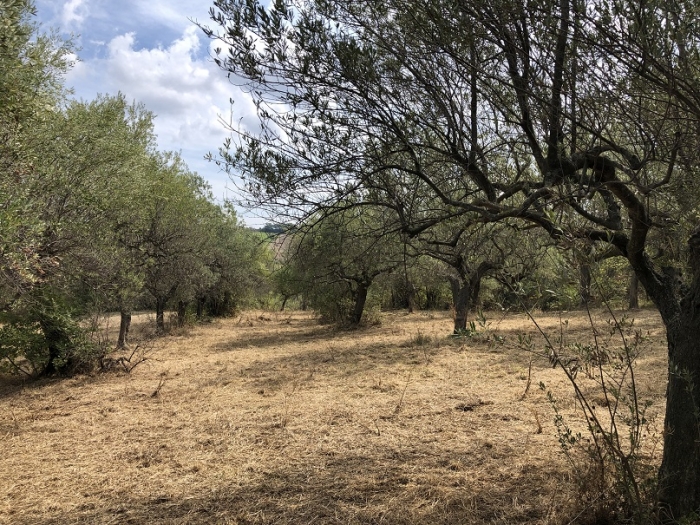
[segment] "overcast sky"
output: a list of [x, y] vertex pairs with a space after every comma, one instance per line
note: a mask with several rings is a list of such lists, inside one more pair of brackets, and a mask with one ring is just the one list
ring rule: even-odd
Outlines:
[[[92, 100], [99, 94], [124, 93], [128, 100], [140, 102], [156, 115], [155, 128], [160, 149], [166, 151], [180, 151], [188, 166], [210, 182], [216, 199], [234, 198], [233, 186], [226, 175], [214, 164], [203, 159], [207, 152], [216, 152], [228, 134], [219, 119], [229, 120], [232, 115], [228, 99], [234, 98], [233, 120], [246, 119], [253, 125], [253, 107], [248, 98], [228, 82], [225, 74], [215, 66], [209, 56], [210, 42], [190, 20], [208, 23], [208, 11], [213, 2], [206, 0], [35, 0], [39, 21], [45, 30], [56, 28], [65, 36], [75, 35], [79, 60], [67, 77], [66, 84], [74, 89], [76, 99]], [[259, 226], [263, 220], [240, 212], [247, 225]]]

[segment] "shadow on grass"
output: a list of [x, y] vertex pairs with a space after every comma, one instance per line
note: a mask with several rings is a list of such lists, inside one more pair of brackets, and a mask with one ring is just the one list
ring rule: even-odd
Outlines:
[[562, 492], [562, 473], [549, 468], [541, 470], [535, 469], [476, 480], [452, 461], [436, 458], [423, 470], [411, 469], [410, 458], [388, 457], [371, 458], [349, 454], [330, 458], [320, 464], [288, 464], [271, 471], [259, 472], [251, 483], [211, 487], [209, 494], [186, 494], [179, 498], [167, 495], [141, 498], [133, 496], [111, 501], [103, 499], [104, 505], [85, 506], [13, 523], [31, 525], [86, 524], [110, 524], [114, 523], [192, 525], [221, 523], [244, 525], [282, 524], [369, 524], [388, 523], [397, 525], [452, 524], [542, 524], [560, 522], [551, 518], [571, 513], [570, 502]]
[[272, 389], [279, 389], [289, 384], [315, 376], [346, 378], [363, 374], [381, 367], [389, 368], [398, 365], [409, 367], [426, 364], [441, 350], [431, 346], [412, 346], [409, 341], [396, 344], [388, 344], [383, 342], [341, 345], [337, 336], [329, 334], [325, 337], [316, 337], [313, 341], [313, 347], [292, 354], [259, 359], [241, 370], [241, 375], [252, 380], [255, 388]]
[[241, 335], [233, 340], [217, 344], [212, 348], [214, 351], [227, 352], [245, 348], [270, 348], [282, 346], [289, 344], [295, 344], [308, 343], [314, 341], [320, 341], [331, 340], [337, 337], [340, 332], [333, 327], [316, 324], [314, 327], [303, 326], [297, 329], [282, 332], [271, 330], [265, 333], [255, 333], [247, 335]]
[[8, 398], [28, 392], [35, 391], [39, 391], [44, 388], [67, 380], [64, 378], [39, 378], [5, 375], [0, 375], [0, 398]]

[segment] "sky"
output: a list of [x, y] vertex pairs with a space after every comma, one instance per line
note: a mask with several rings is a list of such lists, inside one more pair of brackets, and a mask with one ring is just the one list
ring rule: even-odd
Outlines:
[[[248, 127], [255, 126], [254, 106], [247, 95], [228, 82], [226, 74], [215, 66], [209, 52], [213, 45], [192, 21], [209, 25], [210, 0], [35, 0], [37, 19], [44, 31], [55, 29], [66, 38], [72, 35], [77, 46], [77, 62], [66, 78], [66, 86], [72, 88], [76, 99], [92, 100], [99, 94], [114, 95], [121, 91], [129, 101], [139, 102], [156, 115], [155, 126], [160, 151], [179, 151], [191, 170], [195, 171], [209, 182], [216, 199], [236, 199], [234, 183], [213, 163], [203, 159], [208, 152], [215, 153], [229, 134], [220, 120], [240, 122]], [[239, 209], [239, 216], [247, 225], [257, 227], [266, 221], [252, 213]]]

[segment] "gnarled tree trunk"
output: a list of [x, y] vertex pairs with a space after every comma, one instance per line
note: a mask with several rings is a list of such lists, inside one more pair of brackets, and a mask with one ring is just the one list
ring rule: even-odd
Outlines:
[[473, 305], [477, 303], [479, 296], [482, 278], [489, 272], [499, 266], [493, 263], [482, 262], [477, 269], [470, 273], [465, 272], [458, 278], [453, 276], [449, 278], [453, 297], [453, 304], [455, 312], [454, 317], [454, 333], [458, 333], [466, 330], [468, 315]]
[[682, 288], [678, 287], [672, 271], [665, 274], [666, 279], [658, 279], [647, 284], [644, 273], [638, 272], [642, 284], [659, 309], [667, 329], [668, 349], [668, 378], [664, 436], [664, 451], [658, 479], [661, 507], [666, 511], [668, 519], [677, 520], [700, 511], [700, 224], [694, 231], [689, 241], [691, 267], [693, 272], [693, 280], [678, 301]]
[[669, 354], [669, 370], [666, 406], [663, 457], [658, 479], [662, 506], [668, 513], [668, 518], [675, 520], [700, 510], [700, 293], [695, 292], [690, 304], [685, 305], [677, 320], [667, 325], [668, 350]]
[[455, 278], [450, 278], [450, 283], [453, 297], [454, 317], [454, 333], [456, 334], [466, 330], [467, 320], [471, 304], [471, 289], [469, 285], [469, 281], [465, 281]]

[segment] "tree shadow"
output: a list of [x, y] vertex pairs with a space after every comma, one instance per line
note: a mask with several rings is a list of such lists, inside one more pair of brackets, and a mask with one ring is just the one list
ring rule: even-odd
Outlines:
[[58, 377], [54, 378], [42, 378], [24, 377], [8, 375], [0, 375], [0, 399], [5, 398], [9, 398], [23, 393], [29, 391], [37, 391], [64, 381], [67, 379]]
[[553, 484], [563, 482], [563, 473], [551, 467], [532, 468], [510, 474], [497, 474], [476, 483], [449, 455], [428, 459], [427, 471], [416, 471], [411, 464], [412, 458], [410, 452], [392, 452], [380, 457], [369, 457], [350, 453], [331, 457], [317, 464], [280, 464], [277, 469], [260, 471], [252, 482], [212, 487], [208, 494], [185, 494], [179, 497], [164, 495], [135, 496], [109, 501], [104, 496], [102, 505], [87, 505], [24, 521], [15, 521], [18, 525], [100, 524], [117, 523], [166, 525], [228, 523], [240, 525], [288, 524], [367, 524], [390, 523], [395, 525], [516, 523], [525, 524], [543, 523], [556, 505], [565, 506], [564, 496], [552, 495]]
[[326, 378], [339, 377], [346, 378], [363, 374], [381, 367], [391, 367], [397, 365], [409, 367], [429, 363], [430, 359], [442, 350], [433, 346], [415, 346], [410, 344], [410, 339], [396, 343], [387, 343], [379, 341], [372, 343], [364, 342], [360, 344], [340, 344], [348, 343], [347, 339], [341, 340], [335, 333], [304, 335], [306, 343], [313, 343], [312, 347], [292, 354], [273, 357], [262, 357], [241, 370], [241, 375], [251, 379], [255, 388], [276, 390], [304, 379], [320, 375]]
[[235, 338], [228, 341], [219, 343], [213, 346], [212, 350], [220, 352], [225, 352], [234, 351], [245, 348], [268, 348], [280, 346], [287, 344], [298, 344], [332, 339], [337, 336], [337, 330], [329, 326], [318, 325], [314, 327], [303, 326], [286, 332], [272, 331], [262, 333], [242, 334]]

